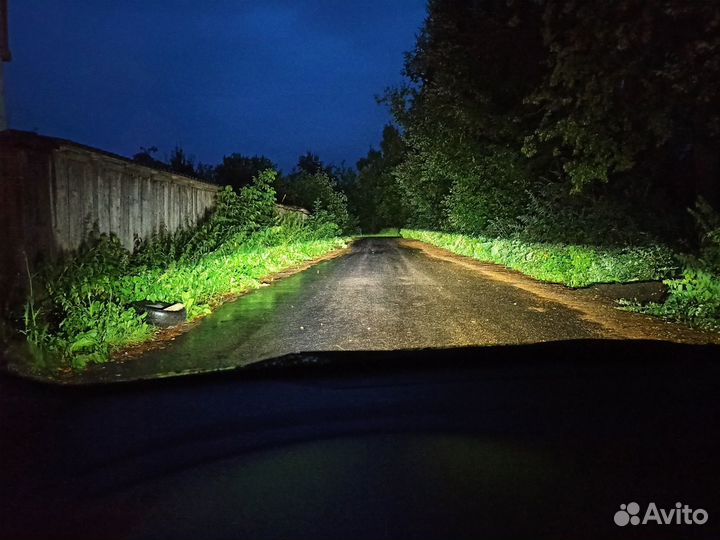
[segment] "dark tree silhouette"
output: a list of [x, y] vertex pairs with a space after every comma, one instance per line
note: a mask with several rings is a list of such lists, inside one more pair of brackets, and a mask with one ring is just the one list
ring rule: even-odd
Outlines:
[[224, 156], [222, 163], [215, 167], [213, 177], [213, 181], [220, 185], [230, 185], [234, 190], [238, 191], [243, 187], [250, 184], [254, 178], [261, 172], [268, 169], [277, 169], [276, 165], [268, 158], [261, 156], [255, 156], [249, 157], [238, 153], [234, 153], [228, 156]]

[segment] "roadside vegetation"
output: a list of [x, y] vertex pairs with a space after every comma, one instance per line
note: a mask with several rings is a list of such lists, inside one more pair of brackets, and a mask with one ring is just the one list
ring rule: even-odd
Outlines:
[[592, 283], [666, 279], [671, 292], [665, 304], [632, 308], [707, 328], [720, 328], [720, 159], [720, 65], [715, 61], [720, 53], [720, 15], [708, 3], [668, 0], [652, 5], [634, 0], [601, 3], [551, 0], [536, 2], [477, 2], [469, 0], [430, 0], [426, 20], [404, 64], [405, 85], [388, 89], [381, 100], [391, 108], [395, 126], [386, 126], [379, 150], [372, 150], [358, 164], [355, 182], [347, 194], [364, 232], [403, 226], [403, 234], [521, 271], [539, 279], [578, 286]]
[[[720, 329], [720, 63], [720, 14], [711, 3], [678, 0], [595, 2], [545, 0], [534, 2], [501, 2], [466, 0], [429, 0], [426, 19], [404, 63], [405, 84], [386, 90], [380, 101], [390, 108], [394, 122], [383, 129], [382, 141], [353, 167], [328, 165], [310, 151], [300, 157], [293, 170], [272, 180], [278, 202], [313, 210], [316, 221], [332, 223], [345, 234], [373, 234], [390, 229], [463, 253], [514, 268], [537, 278], [571, 286], [656, 279], [666, 279], [671, 292], [665, 304], [628, 307], [705, 328]], [[274, 166], [268, 157], [231, 154], [216, 165], [197, 164], [179, 147], [163, 162], [156, 159], [152, 147], [135, 155], [136, 161], [204, 179], [242, 191], [259, 170]]]
[[448, 233], [403, 229], [401, 233], [403, 237], [415, 239], [450, 250], [455, 253], [488, 262], [498, 263], [543, 281], [563, 284], [572, 287], [581, 287], [596, 283], [621, 283], [635, 281], [664, 279], [675, 274], [678, 268], [671, 251], [660, 246], [603, 248], [566, 244], [532, 243], [516, 239], [477, 237], [454, 233]]
[[107, 361], [113, 351], [151, 338], [157, 332], [134, 307], [135, 302], [148, 301], [184, 302], [190, 320], [206, 315], [225, 298], [258, 287], [264, 277], [320, 256], [345, 245], [344, 232], [333, 209], [318, 205], [318, 212], [307, 220], [291, 213], [281, 218], [275, 214], [275, 171], [267, 170], [258, 174], [253, 182], [236, 191], [229, 187], [219, 194], [217, 207], [200, 226], [181, 230], [174, 234], [161, 233], [138, 244], [132, 254], [122, 247], [116, 237], [103, 234], [93, 234], [76, 254], [32, 277], [32, 292], [25, 309], [24, 330], [38, 369], [83, 368], [89, 363]]
[[682, 266], [682, 273], [678, 278], [666, 281], [670, 289], [670, 296], [664, 304], [654, 304], [644, 307], [634, 307], [639, 311], [688, 323], [695, 326], [720, 332], [720, 215], [705, 202], [701, 200], [693, 212], [700, 234], [700, 248], [693, 254], [681, 254], [677, 256]]

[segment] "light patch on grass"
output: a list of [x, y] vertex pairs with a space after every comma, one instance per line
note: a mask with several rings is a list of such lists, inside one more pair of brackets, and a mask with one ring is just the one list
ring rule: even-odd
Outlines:
[[543, 281], [562, 284], [572, 287], [581, 287], [597, 283], [614, 283], [662, 279], [673, 275], [678, 269], [671, 251], [667, 248], [660, 246], [609, 248], [599, 248], [590, 246], [524, 242], [520, 240], [468, 236], [459, 234], [403, 229], [401, 233], [403, 237], [419, 240], [467, 256], [483, 261], [497, 263]]

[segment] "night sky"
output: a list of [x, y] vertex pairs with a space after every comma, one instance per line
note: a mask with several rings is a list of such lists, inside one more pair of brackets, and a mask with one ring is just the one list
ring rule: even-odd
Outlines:
[[379, 140], [383, 126], [389, 119], [387, 108], [377, 105], [374, 98], [388, 86], [401, 83], [403, 52], [410, 50], [425, 14], [425, 0], [378, 0], [359, 2], [328, 0], [296, 1], [177, 1], [9, 0], [12, 63], [6, 65], [6, 88], [10, 127], [65, 138], [128, 156], [142, 147], [157, 146], [162, 160], [177, 143], [198, 161], [215, 164], [227, 153], [265, 154], [287, 172], [303, 152], [311, 150], [330, 163], [351, 165]]

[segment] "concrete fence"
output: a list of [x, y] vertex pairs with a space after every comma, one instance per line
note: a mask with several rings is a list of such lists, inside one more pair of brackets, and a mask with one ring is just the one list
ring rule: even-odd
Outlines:
[[[19, 131], [0, 131], [0, 233], [4, 239], [0, 256], [0, 310], [5, 311], [21, 297], [26, 281], [26, 260], [31, 272], [43, 262], [54, 260], [63, 253], [77, 249], [95, 227], [101, 232], [115, 234], [126, 248], [132, 250], [136, 238], [146, 238], [163, 227], [172, 232], [182, 227], [192, 226], [214, 206], [219, 187], [188, 177], [143, 166], [122, 157], [67, 141]], [[284, 207], [277, 210], [281, 213], [303, 210]]]
[[139, 165], [122, 157], [67, 141], [16, 131], [0, 131], [0, 232], [4, 237], [0, 263], [0, 308], [4, 311], [21, 295], [27, 281], [26, 263], [32, 273], [42, 262], [56, 259], [60, 254], [77, 249], [95, 227], [101, 232], [115, 234], [126, 248], [132, 250], [136, 238], [145, 238], [164, 227], [171, 232], [181, 227], [194, 225], [214, 204], [219, 187], [179, 175]]

